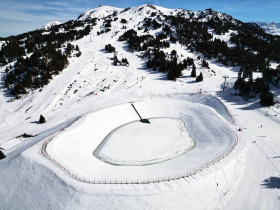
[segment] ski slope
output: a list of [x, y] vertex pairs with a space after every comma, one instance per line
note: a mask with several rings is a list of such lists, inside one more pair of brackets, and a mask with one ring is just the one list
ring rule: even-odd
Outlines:
[[[98, 36], [97, 32], [103, 23], [101, 19], [91, 33], [92, 43], [89, 35], [70, 44], [78, 44], [82, 54], [80, 58], [72, 57], [69, 66], [59, 75], [55, 76], [51, 82], [40, 91], [34, 90], [21, 99], [11, 102], [11, 98], [1, 88], [0, 101], [0, 148], [8, 157], [0, 161], [0, 209], [147, 209], [266, 209], [280, 209], [279, 190], [280, 150], [279, 127], [280, 117], [278, 105], [268, 108], [260, 107], [257, 99], [244, 100], [238, 96], [234, 96], [235, 91], [232, 87], [237, 77], [239, 67], [226, 67], [213, 61], [208, 59], [210, 70], [202, 68], [198, 55], [177, 44], [172, 44], [165, 52], [170, 54], [174, 48], [182, 60], [187, 57], [194, 58], [198, 73], [203, 71], [204, 81], [198, 83], [190, 76], [191, 69], [184, 70], [182, 76], [175, 82], [166, 80], [166, 73], [155, 72], [146, 68], [146, 61], [139, 58], [139, 53], [128, 51], [125, 43], [117, 42], [119, 35], [125, 32], [120, 21], [112, 22], [112, 27], [119, 30], [118, 36], [111, 32]], [[185, 154], [192, 154], [200, 161], [183, 165], [184, 155], [165, 162], [146, 167], [147, 171], [136, 168], [131, 171], [126, 167], [115, 169], [110, 165], [100, 161], [94, 160], [97, 164], [95, 168], [91, 165], [84, 166], [80, 159], [64, 159], [69, 155], [69, 150], [64, 151], [63, 146], [67, 145], [71, 152], [82, 150], [94, 151], [99, 142], [89, 142], [82, 148], [63, 142], [56, 141], [62, 136], [75, 131], [88, 120], [93, 120], [98, 125], [93, 116], [107, 124], [103, 111], [90, 114], [83, 118], [79, 118], [90, 112], [119, 103], [144, 100], [135, 104], [143, 116], [150, 117], [156, 116], [165, 117], [175, 113], [178, 118], [193, 117], [185, 111], [181, 116], [180, 110], [188, 109], [178, 102], [174, 108], [169, 108], [174, 105], [154, 100], [158, 98], [185, 101], [184, 104], [201, 104], [189, 106], [201, 117], [189, 121], [190, 135], [204, 135], [204, 141], [199, 144], [201, 149], [206, 149], [207, 153], [201, 153], [194, 149]], [[143, 177], [167, 176], [194, 169], [218, 156], [232, 143], [230, 136], [219, 124], [219, 120], [214, 116], [219, 116], [223, 122], [233, 127], [240, 137], [240, 142], [232, 153], [217, 163], [191, 176], [168, 181], [146, 184], [91, 184], [80, 181], [71, 177], [55, 164], [44, 157], [40, 152], [43, 140], [64, 128], [64, 131], [51, 142], [55, 148], [60, 150], [47, 151], [55, 155], [67, 167], [84, 177], [111, 178]], [[145, 8], [142, 13], [128, 11], [120, 14], [119, 19], [124, 18], [128, 20], [127, 29], [132, 28], [145, 18], [145, 14], [151, 9]], [[116, 48], [118, 58], [126, 57], [131, 65], [127, 66], [112, 66], [112, 54], [105, 52], [104, 46], [111, 43]], [[216, 151], [208, 141], [204, 131], [214, 129], [224, 134], [218, 143], [223, 144], [217, 148], [221, 151]], [[129, 115], [127, 112], [118, 119], [112, 129], [123, 123], [137, 119], [136, 113], [132, 111]], [[46, 124], [38, 124], [40, 113], [48, 120]], [[15, 138], [24, 133], [37, 135], [31, 138]], [[98, 13], [105, 16], [108, 9], [100, 6]], [[224, 75], [228, 75], [227, 88], [223, 91]], [[172, 10], [156, 7], [169, 15]], [[94, 133], [86, 138], [95, 140], [98, 134]], [[228, 139], [228, 145], [224, 145], [224, 137]], [[4, 74], [5, 68], [0, 67], [0, 73]], [[229, 41], [226, 33], [222, 38]], [[154, 36], [159, 31], [150, 31]], [[279, 91], [275, 87], [272, 91]], [[237, 131], [239, 127], [243, 131]], [[203, 146], [209, 146], [209, 150]]]

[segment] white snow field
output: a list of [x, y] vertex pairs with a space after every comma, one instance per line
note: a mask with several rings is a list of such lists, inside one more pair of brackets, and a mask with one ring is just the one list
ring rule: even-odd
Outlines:
[[[261, 107], [256, 98], [245, 101], [235, 94], [233, 87], [240, 67], [226, 67], [208, 59], [210, 70], [203, 68], [196, 54], [177, 44], [170, 43], [170, 48], [162, 50], [170, 55], [171, 50], [176, 50], [179, 56], [178, 61], [188, 57], [194, 58], [198, 73], [202, 72], [204, 76], [203, 82], [195, 82], [195, 78], [190, 77], [191, 72], [189, 68], [183, 71], [183, 75], [175, 82], [166, 80], [167, 74], [146, 69], [146, 60], [138, 57], [140, 53], [127, 51], [127, 43], [117, 41], [119, 35], [132, 28], [146, 17], [150, 17], [151, 8], [146, 7], [140, 11], [140, 6], [118, 15], [119, 21], [112, 22], [112, 28], [119, 30], [118, 37], [112, 31], [97, 37], [96, 35], [103, 23], [102, 16], [107, 16], [111, 10], [123, 10], [105, 6], [96, 9], [97, 25], [91, 32], [92, 43], [89, 35], [79, 40], [74, 40], [70, 44], [78, 45], [82, 53], [80, 57], [72, 57], [68, 67], [41, 90], [33, 90], [21, 99], [10, 102], [11, 97], [3, 91], [4, 82], [0, 80], [0, 149], [8, 156], [0, 161], [0, 209], [16, 210], [20, 209], [61, 210], [92, 209], [103, 210], [111, 209], [132, 210], [155, 209], [232, 210], [241, 209], [256, 210], [280, 209], [280, 189], [279, 185], [280, 163], [280, 151], [279, 126], [280, 118], [279, 103], [272, 107]], [[162, 117], [176, 118], [184, 120], [188, 133], [196, 142], [195, 148], [170, 160], [151, 165], [137, 166], [117, 166], [106, 163], [93, 156], [93, 152], [111, 131], [120, 125], [140, 119], [128, 103], [132, 101], [143, 118]], [[116, 47], [118, 59], [127, 58], [130, 66], [113, 66], [111, 59], [114, 55], [103, 51], [106, 44]], [[227, 128], [236, 129], [241, 128], [242, 132], [234, 130], [238, 137], [238, 143], [228, 156], [212, 162], [217, 157], [224, 154], [234, 141], [234, 137]], [[100, 180], [111, 179], [124, 180], [123, 184], [93, 184], [94, 178]], [[60, 161], [55, 163], [44, 156], [41, 151], [44, 141], [52, 139], [47, 145], [48, 154]], [[37, 135], [30, 138], [15, 138], [24, 133]], [[46, 118], [47, 122], [43, 124], [38, 124], [40, 113]], [[277, 88], [270, 87], [275, 95], [275, 100], [280, 100]], [[127, 29], [122, 29], [121, 18], [128, 20]], [[225, 91], [223, 91], [224, 75], [229, 75]], [[176, 10], [155, 7], [167, 14]], [[197, 170], [190, 176], [180, 176], [190, 170]], [[145, 184], [139, 184], [135, 182], [137, 178], [146, 180]], [[152, 35], [157, 35], [160, 29], [148, 31]], [[0, 74], [4, 75], [5, 67], [0, 67]], [[153, 182], [163, 176], [166, 181]], [[134, 180], [133, 184], [124, 184], [130, 180]], [[136, 33], [144, 34], [142, 29]], [[95, 129], [101, 125], [105, 125], [100, 129]], [[209, 163], [208, 167], [200, 164]], [[201, 89], [202, 94], [196, 92]], [[222, 39], [229, 40], [227, 36]]]
[[106, 137], [94, 151], [93, 154], [102, 161], [115, 165], [144, 165], [153, 164], [171, 159], [187, 152], [195, 147], [195, 141], [190, 137], [183, 121], [177, 118], [149, 118], [149, 123], [143, 123], [138, 120], [123, 125], [118, 127], [109, 133]]
[[[74, 128], [61, 133], [48, 144], [46, 150], [49, 155], [73, 174], [78, 177], [93, 181], [104, 179], [109, 180], [124, 179], [151, 179], [157, 177], [165, 177], [189, 173], [205, 165], [227, 153], [238, 139], [224, 125], [215, 114], [202, 105], [181, 101], [159, 99], [157, 100], [151, 100], [135, 102], [134, 105], [142, 117], [146, 119], [159, 118], [155, 120], [151, 120], [151, 124], [157, 121], [161, 122], [160, 130], [153, 134], [151, 129], [147, 134], [144, 130], [138, 136], [136, 130], [150, 125], [146, 124], [141, 126], [127, 123], [137, 120], [138, 116], [129, 103], [102, 110], [94, 113], [81, 120]], [[193, 150], [186, 152], [195, 144], [188, 139], [184, 140], [188, 134], [178, 138], [178, 130], [174, 128], [179, 125], [172, 125], [169, 118], [176, 118], [183, 121], [191, 137], [196, 142], [196, 146]], [[119, 130], [121, 134], [114, 137], [114, 134], [106, 140], [107, 136], [111, 131], [124, 124], [123, 129], [129, 126], [127, 132]], [[119, 138], [130, 133], [136, 136], [130, 136], [121, 139]], [[162, 135], [166, 135], [164, 141], [159, 143], [162, 138]], [[93, 156], [94, 149], [96, 154], [99, 158]], [[152, 142], [154, 138], [160, 138], [159, 140]], [[169, 117], [163, 121], [162, 117]], [[109, 165], [107, 162], [118, 165]], [[131, 143], [125, 142], [132, 139]], [[161, 130], [169, 126], [165, 131]], [[157, 163], [152, 165], [146, 164]], [[173, 138], [177, 138], [176, 142]], [[138, 165], [146, 165], [141, 167]]]

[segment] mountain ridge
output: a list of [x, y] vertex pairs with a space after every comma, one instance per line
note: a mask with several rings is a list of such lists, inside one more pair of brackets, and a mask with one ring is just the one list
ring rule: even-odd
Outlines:
[[39, 30], [47, 30], [51, 28], [53, 26], [63, 24], [61, 22], [57, 21], [52, 21], [50, 22], [49, 22], [38, 28], [36, 29]]
[[262, 22], [252, 21], [249, 23], [254, 23], [258, 25], [262, 28], [263, 28], [265, 32], [273, 35], [280, 35], [280, 23], [277, 23], [273, 21], [274, 22]]
[[82, 13], [78, 16], [77, 20], [83, 20], [95, 18], [104, 18], [110, 15], [118, 15], [124, 13], [126, 13], [123, 15], [128, 15], [128, 14], [132, 15], [137, 14], [137, 16], [148, 16], [153, 12], [158, 12], [158, 14], [163, 15], [176, 15], [191, 19], [197, 19], [201, 21], [206, 21], [206, 19], [216, 18], [233, 20], [237, 23], [238, 21], [231, 16], [224, 13], [218, 12], [211, 9], [207, 9], [203, 11], [193, 11], [179, 8], [175, 9], [169, 9], [164, 7], [152, 5], [150, 4], [143, 4], [145, 5], [135, 6], [137, 7], [120, 8], [109, 6], [102, 6], [92, 9], [86, 11]]

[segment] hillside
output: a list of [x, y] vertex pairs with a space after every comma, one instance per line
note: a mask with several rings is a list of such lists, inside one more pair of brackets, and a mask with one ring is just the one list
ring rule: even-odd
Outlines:
[[280, 23], [272, 22], [258, 22], [254, 21], [250, 23], [255, 23], [260, 26], [260, 27], [264, 29], [265, 32], [273, 35], [280, 35]]
[[[0, 149], [6, 156], [0, 163], [0, 206], [4, 209], [183, 209], [187, 206], [192, 209], [280, 209], [279, 194], [279, 160], [280, 146], [278, 133], [280, 118], [279, 104], [280, 96], [280, 46], [279, 37], [267, 33], [257, 24], [240, 22], [229, 15], [208, 9], [197, 12], [181, 9], [169, 9], [147, 4], [131, 8], [117, 8], [109, 6], [103, 6], [81, 13], [78, 18], [46, 29], [33, 31], [0, 40], [1, 83], [0, 106]], [[74, 157], [75, 151], [93, 151], [86, 155], [91, 157], [94, 150], [91, 139], [95, 140], [110, 127], [126, 123], [123, 118], [134, 120], [138, 117], [129, 103], [154, 99], [157, 103], [145, 105], [141, 112], [147, 114], [155, 113], [162, 117], [161, 107], [165, 107], [165, 115], [176, 113], [176, 117], [184, 117], [198, 136], [206, 133], [204, 127], [218, 130], [213, 135], [210, 153], [216, 158], [214, 146], [217, 142], [222, 145], [228, 130], [220, 125], [228, 123], [241, 138], [236, 150], [224, 159], [193, 176], [164, 182], [147, 184], [89, 184], [71, 177], [52, 162], [45, 158], [40, 150], [44, 139], [59, 131], [68, 132], [69, 138], [64, 138], [60, 151], [71, 157], [77, 167], [83, 167], [84, 177], [103, 177], [105, 169], [109, 177], [115, 176], [114, 169], [119, 177], [126, 176], [125, 169], [132, 178], [139, 171], [128, 168], [115, 168], [111, 165], [104, 165], [96, 160], [97, 165], [84, 164]], [[169, 171], [178, 170], [177, 177], [184, 168], [184, 158], [179, 158], [171, 168], [166, 162], [161, 165], [147, 166], [154, 176], [169, 175]], [[87, 123], [87, 130], [94, 131], [95, 135], [80, 134], [87, 137], [88, 147], [83, 149], [71, 132], [79, 130], [80, 126]], [[103, 114], [103, 108], [125, 102], [132, 109], [121, 112], [113, 111]], [[174, 103], [164, 104], [159, 100], [185, 101], [191, 105], [185, 106]], [[189, 106], [196, 112], [178, 112]], [[207, 157], [199, 159], [205, 164], [213, 160]], [[90, 118], [86, 118], [92, 111], [102, 109]], [[39, 124], [40, 115], [44, 116], [46, 123]], [[201, 118], [193, 119], [194, 113], [200, 113]], [[141, 171], [141, 176], [146, 177], [149, 173]], [[59, 145], [53, 141], [51, 147]], [[213, 116], [216, 123], [211, 125]], [[73, 153], [65, 153], [70, 148]], [[204, 149], [202, 142], [198, 147]], [[71, 146], [67, 141], [71, 138]], [[115, 113], [119, 117], [112, 117]]]
[[[148, 68], [157, 69], [161, 72], [168, 72], [168, 80], [175, 80], [181, 76], [183, 71], [188, 65], [194, 67], [192, 59], [177, 61], [177, 52], [173, 52], [171, 59], [165, 56], [163, 48], [169, 48], [171, 43], [187, 47], [190, 52], [200, 53], [203, 57], [203, 67], [209, 68], [207, 60], [213, 59], [225, 66], [240, 66], [240, 72], [235, 88], [240, 90], [240, 95], [246, 98], [261, 96], [264, 89], [268, 93], [265, 83], [268, 82], [280, 87], [279, 66], [275, 69], [270, 67], [271, 63], [276, 64], [280, 62], [279, 52], [280, 46], [278, 38], [266, 33], [258, 25], [251, 23], [243, 23], [223, 13], [219, 13], [209, 9], [200, 12], [196, 12], [180, 9], [172, 10], [145, 4], [144, 6], [123, 9], [104, 6], [82, 13], [77, 20], [58, 25], [54, 24], [51, 28], [27, 33], [15, 37], [11, 37], [2, 40], [2, 48], [0, 52], [1, 62], [5, 69], [4, 81], [7, 93], [15, 96], [16, 99], [30, 90], [39, 88], [47, 85], [54, 75], [58, 75], [68, 64], [67, 57], [80, 56], [79, 45], [73, 46], [69, 42], [80, 39], [95, 31], [96, 35], [110, 34], [117, 37], [119, 42], [126, 41], [129, 45], [129, 50], [141, 52], [141, 57], [149, 60]], [[253, 82], [252, 78], [253, 72], [262, 72], [264, 77]], [[263, 105], [272, 105], [268, 98]], [[117, 57], [114, 57], [114, 65], [118, 63]]]

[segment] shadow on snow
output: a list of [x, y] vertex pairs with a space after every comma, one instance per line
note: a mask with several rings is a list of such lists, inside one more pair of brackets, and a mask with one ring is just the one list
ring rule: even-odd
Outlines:
[[264, 180], [263, 183], [263, 184], [260, 185], [263, 186], [265, 188], [276, 189], [280, 189], [280, 177], [271, 177], [269, 178]]

